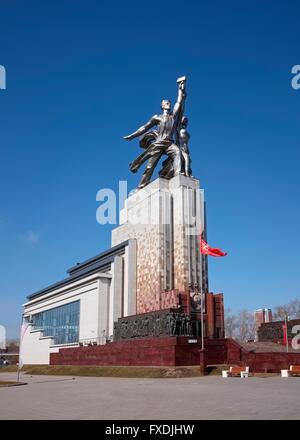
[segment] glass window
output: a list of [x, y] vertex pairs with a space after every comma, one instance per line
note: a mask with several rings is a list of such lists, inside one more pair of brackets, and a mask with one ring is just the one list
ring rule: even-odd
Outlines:
[[55, 339], [55, 344], [62, 344], [78, 342], [79, 340], [79, 301], [77, 301], [58, 307], [33, 315], [33, 327], [42, 331], [44, 336], [51, 336]]

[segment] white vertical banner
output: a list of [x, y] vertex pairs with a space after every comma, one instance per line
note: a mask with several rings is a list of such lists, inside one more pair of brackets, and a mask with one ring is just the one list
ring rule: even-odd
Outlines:
[[0, 349], [5, 350], [6, 348], [6, 330], [4, 326], [2, 325], [0, 325]]
[[21, 370], [24, 364], [23, 362], [22, 349], [22, 342], [25, 335], [30, 324], [29, 322], [25, 321], [25, 319], [23, 315], [22, 317], [22, 322], [20, 330], [20, 334], [19, 353], [19, 359], [18, 372]]

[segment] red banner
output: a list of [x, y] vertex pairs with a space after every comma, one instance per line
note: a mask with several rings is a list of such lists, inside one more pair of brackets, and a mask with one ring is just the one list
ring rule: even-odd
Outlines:
[[283, 344], [285, 344], [286, 346], [287, 340], [287, 327], [284, 323], [282, 326], [283, 332]]
[[200, 239], [200, 252], [203, 254], [212, 256], [217, 257], [222, 257], [227, 255], [227, 252], [223, 252], [221, 249], [217, 248], [213, 248], [206, 243], [201, 237]]

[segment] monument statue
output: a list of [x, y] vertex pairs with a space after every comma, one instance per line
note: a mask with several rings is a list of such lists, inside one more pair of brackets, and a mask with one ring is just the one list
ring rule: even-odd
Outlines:
[[[170, 101], [164, 99], [161, 104], [162, 114], [153, 116], [147, 123], [131, 134], [123, 138], [129, 141], [140, 136], [140, 146], [146, 150], [136, 158], [130, 165], [130, 170], [135, 173], [145, 161], [148, 161], [147, 165], [140, 182], [138, 189], [145, 187], [150, 181], [155, 168], [163, 154], [168, 155], [167, 160], [163, 162], [163, 168], [159, 174], [161, 177], [170, 178], [179, 174], [191, 175], [188, 142], [190, 137], [186, 129], [187, 125], [187, 118], [183, 116], [184, 112], [186, 96], [186, 76], [177, 79], [178, 87], [178, 97], [172, 112]], [[154, 127], [158, 127], [156, 130], [148, 131]]]

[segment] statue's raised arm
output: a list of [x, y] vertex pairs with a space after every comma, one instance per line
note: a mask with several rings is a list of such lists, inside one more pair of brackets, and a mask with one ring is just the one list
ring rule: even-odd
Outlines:
[[186, 76], [184, 76], [177, 79], [178, 86], [178, 96], [177, 101], [174, 106], [173, 113], [174, 117], [178, 116], [179, 112], [183, 114], [182, 108], [183, 109], [186, 97]]

